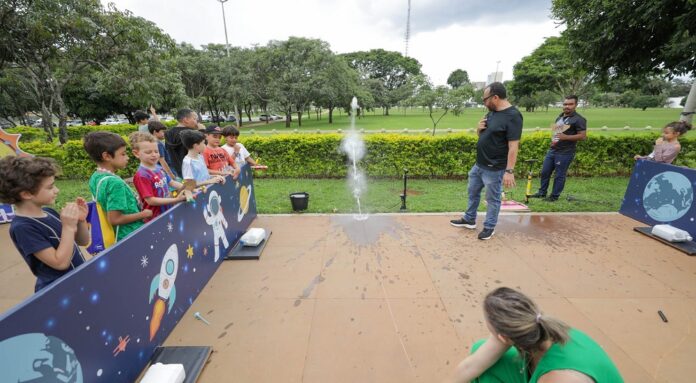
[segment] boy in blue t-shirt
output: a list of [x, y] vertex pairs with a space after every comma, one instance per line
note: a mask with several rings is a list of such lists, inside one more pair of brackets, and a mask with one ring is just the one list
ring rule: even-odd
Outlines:
[[32, 272], [37, 277], [35, 293], [85, 262], [84, 258], [78, 247], [88, 245], [90, 241], [90, 234], [86, 223], [87, 207], [85, 200], [80, 198], [66, 204], [59, 214], [54, 210], [43, 206], [54, 204], [59, 191], [55, 184], [55, 175], [59, 172], [53, 159], [38, 157], [20, 157], [11, 156], [0, 159], [0, 202], [15, 204], [16, 215], [10, 226], [10, 237]]
[[182, 178], [185, 180], [194, 180], [197, 187], [215, 183], [225, 183], [225, 177], [218, 175], [210, 176], [202, 155], [206, 147], [204, 134], [198, 131], [192, 130], [185, 130], [181, 132], [180, 137], [183, 145], [188, 150], [188, 154], [184, 158], [182, 164]]

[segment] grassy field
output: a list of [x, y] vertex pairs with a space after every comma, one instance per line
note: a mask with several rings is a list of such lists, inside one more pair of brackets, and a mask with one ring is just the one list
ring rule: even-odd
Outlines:
[[[258, 213], [291, 213], [289, 194], [293, 192], [307, 192], [310, 196], [308, 213], [351, 213], [357, 211], [355, 202], [344, 179], [258, 179], [254, 181]], [[566, 183], [566, 189], [560, 201], [554, 202], [532, 199], [529, 205], [534, 212], [587, 212], [618, 211], [629, 179], [621, 177], [598, 178], [569, 178]], [[451, 212], [465, 210], [467, 198], [466, 180], [431, 180], [420, 179], [408, 181], [407, 206], [410, 212]], [[362, 204], [368, 212], [399, 212], [400, 196], [403, 190], [403, 182], [400, 178], [388, 180], [370, 180]], [[61, 191], [56, 204], [60, 207], [78, 196], [89, 197], [89, 192], [86, 181], [60, 180], [56, 183]], [[508, 198], [523, 202], [526, 180], [517, 180], [517, 186], [507, 192]], [[565, 198], [569, 195], [575, 197], [578, 201], [569, 201]], [[533, 183], [535, 192], [538, 185], [538, 178]], [[482, 204], [480, 211], [486, 210]]]
[[[635, 127], [641, 129], [640, 134], [648, 133], [657, 134], [658, 128], [647, 132], [643, 129], [647, 126], [660, 128], [670, 121], [678, 120], [680, 109], [654, 108], [643, 111], [638, 109], [616, 108], [581, 108], [577, 111], [588, 119], [588, 127], [598, 129], [594, 134], [636, 134], [636, 131], [622, 131], [625, 126]], [[410, 130], [417, 130], [432, 129], [432, 123], [428, 114], [420, 109], [390, 109], [390, 116], [383, 115], [380, 108], [373, 112], [368, 112], [356, 121], [356, 128], [361, 129], [378, 131], [383, 129], [388, 130], [402, 130], [406, 127]], [[325, 111], [318, 121], [314, 113], [309, 116], [303, 115], [302, 127], [298, 127], [295, 113], [290, 129], [307, 130], [332, 130], [341, 129], [345, 130], [350, 128], [350, 118], [344, 112], [335, 111], [333, 124], [328, 124], [328, 115]], [[448, 114], [438, 123], [437, 130], [444, 134], [447, 129], [462, 129], [475, 128], [486, 111], [481, 108], [476, 109], [467, 109], [459, 116]], [[547, 111], [523, 112], [524, 120], [524, 128], [533, 131], [537, 126], [544, 130], [554, 121], [561, 109], [550, 109]], [[287, 130], [282, 119], [269, 124], [257, 123], [247, 129], [259, 131], [275, 130], [281, 132]], [[605, 126], [616, 131], [604, 131], [598, 130]]]

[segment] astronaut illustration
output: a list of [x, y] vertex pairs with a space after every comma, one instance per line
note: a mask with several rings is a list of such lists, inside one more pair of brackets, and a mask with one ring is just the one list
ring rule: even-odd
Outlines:
[[203, 212], [204, 217], [207, 224], [212, 226], [213, 231], [215, 254], [214, 261], [217, 262], [220, 256], [219, 244], [220, 238], [225, 249], [229, 246], [224, 229], [228, 228], [228, 224], [222, 212], [221, 203], [221, 199], [216, 191], [211, 191], [209, 197], [208, 205], [204, 207]]

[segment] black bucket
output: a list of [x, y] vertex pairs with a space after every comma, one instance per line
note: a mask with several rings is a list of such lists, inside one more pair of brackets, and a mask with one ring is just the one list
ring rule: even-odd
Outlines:
[[298, 192], [296, 193], [292, 193], [289, 195], [293, 211], [302, 211], [306, 210], [308, 206], [309, 194], [305, 192]]

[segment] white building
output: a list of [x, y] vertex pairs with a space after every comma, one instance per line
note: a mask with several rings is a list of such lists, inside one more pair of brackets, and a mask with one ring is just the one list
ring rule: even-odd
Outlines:
[[475, 82], [471, 82], [471, 84], [475, 90], [479, 90], [484, 89], [487, 84], [485, 81], [473, 81]]
[[502, 82], [503, 74], [503, 72], [501, 71], [496, 71], [498, 72], [493, 72], [488, 75], [488, 77], [486, 85], [490, 84], [494, 82]]

